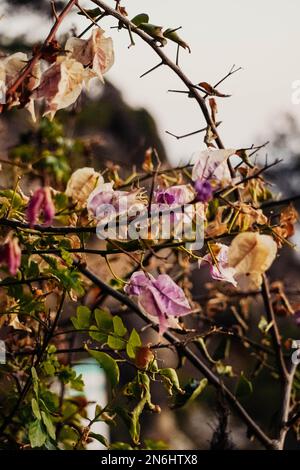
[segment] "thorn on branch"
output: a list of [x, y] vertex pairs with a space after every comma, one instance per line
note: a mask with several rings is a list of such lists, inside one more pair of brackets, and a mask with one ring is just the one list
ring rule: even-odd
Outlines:
[[180, 50], [180, 46], [178, 43], [177, 47], [176, 60], [176, 64], [179, 68], [179, 58]]
[[150, 73], [154, 71], [160, 67], [165, 64], [164, 61], [161, 61], [160, 63], [148, 70], [139, 77], [142, 78], [149, 74]]
[[91, 17], [90, 14], [80, 6], [78, 2], [76, 2], [76, 5], [79, 10], [80, 10], [83, 15], [84, 16], [91, 21], [92, 24], [100, 28], [100, 25], [96, 22], [98, 21]]
[[169, 131], [165, 131], [166, 133], [167, 134], [177, 139], [178, 140], [195, 135], [199, 133], [204, 132], [206, 131], [206, 127], [201, 129], [200, 129], [196, 131], [191, 132], [187, 134], [181, 135], [176, 135], [172, 133]]
[[[204, 127], [204, 128], [188, 133], [183, 135], [179, 135], [173, 134], [173, 133], [169, 131], [165, 131], [165, 133], [177, 139], [178, 140], [192, 136], [197, 134], [203, 132], [207, 131], [207, 127]], [[218, 127], [221, 123], [223, 121], [220, 121], [216, 123], [216, 127]]]
[[55, 0], [51, 0], [51, 7], [53, 15], [57, 22], [58, 18], [58, 15], [55, 4]]

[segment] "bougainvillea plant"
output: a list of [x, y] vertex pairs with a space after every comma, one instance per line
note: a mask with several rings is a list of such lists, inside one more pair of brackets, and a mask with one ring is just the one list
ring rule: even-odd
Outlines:
[[[171, 408], [188, 407], [209, 388], [213, 388], [243, 424], [248, 437], [266, 449], [283, 449], [288, 432], [299, 435], [300, 383], [296, 360], [292, 360], [292, 338], [278, 328], [278, 315], [299, 317], [296, 305], [289, 301], [282, 282], [269, 282], [267, 272], [279, 256], [284, 245], [292, 249], [291, 238], [298, 215], [288, 200], [280, 201], [271, 191], [263, 173], [272, 165], [256, 166], [252, 158], [262, 147], [226, 149], [218, 132], [217, 107], [227, 95], [219, 91], [220, 84], [237, 70], [232, 69], [215, 87], [203, 81], [193, 84], [179, 66], [179, 51], [192, 52], [174, 27], [162, 28], [151, 23], [148, 15], [143, 13], [131, 19], [119, 0], [111, 6], [100, 0], [91, 0], [91, 9], [82, 8], [79, 0], [70, 0], [59, 13], [52, 1], [54, 24], [46, 40], [28, 55], [20, 51], [0, 59], [1, 113], [9, 113], [11, 109], [26, 108], [38, 123], [43, 134], [44, 148], [14, 147], [1, 167], [11, 169], [11, 186], [0, 190], [1, 336], [6, 348], [6, 362], [0, 365], [0, 447], [4, 449], [38, 448], [45, 449], [84, 449], [93, 438], [109, 449], [137, 449], [158, 448], [164, 444], [143, 439], [142, 419], [145, 414], [159, 414], [162, 407], [150, 397], [156, 383], [164, 384]], [[116, 166], [111, 165], [100, 171], [83, 164], [81, 168], [73, 168], [68, 156], [72, 142], [64, 140], [63, 130], [53, 120], [57, 111], [72, 106], [94, 78], [104, 82], [106, 73], [114, 64], [113, 41], [100, 25], [104, 17], [122, 32], [132, 47], [139, 39], [159, 57], [159, 67], [167, 67], [181, 80], [188, 96], [198, 104], [205, 121], [203, 146], [188, 165], [173, 168], [162, 165], [154, 148], [146, 152], [143, 166], [126, 175]], [[228, 355], [229, 344], [239, 345], [243, 355], [257, 359], [253, 376], [263, 372], [271, 375], [280, 388], [280, 397], [274, 405], [275, 423], [268, 429], [247, 412], [247, 398], [257, 392], [250, 379]], [[72, 367], [77, 353], [95, 360], [105, 372], [109, 390], [107, 404], [103, 407], [96, 403], [94, 417], [87, 419], [83, 380]], [[70, 12], [76, 10], [89, 24], [83, 33], [60, 42], [59, 28]], [[125, 424], [128, 434], [124, 442], [116, 442], [94, 432], [94, 424], [100, 421], [113, 428], [119, 420]], [[205, 294], [195, 295], [197, 285], [193, 286], [192, 274], [209, 276]], [[251, 313], [261, 299], [259, 322], [249, 329]], [[177, 50], [175, 62], [166, 55], [164, 48], [170, 42]], [[225, 311], [235, 317], [228, 326], [220, 319]], [[161, 231], [165, 214], [169, 215], [170, 230]], [[190, 228], [187, 238], [180, 229], [183, 223]], [[214, 354], [216, 344], [224, 345], [224, 338], [227, 345]], [[174, 358], [168, 363], [170, 355], [162, 356], [167, 349]], [[191, 209], [180, 216], [182, 207]]]

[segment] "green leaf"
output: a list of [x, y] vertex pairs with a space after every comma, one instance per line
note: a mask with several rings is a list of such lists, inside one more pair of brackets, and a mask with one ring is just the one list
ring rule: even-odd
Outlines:
[[96, 325], [92, 325], [90, 328], [89, 333], [90, 337], [96, 341], [100, 342], [101, 343], [106, 343], [108, 339], [108, 335], [105, 333], [100, 332], [97, 326]]
[[168, 28], [170, 29], [165, 30], [163, 34], [164, 37], [176, 43], [183, 48], [188, 50], [191, 54], [191, 50], [189, 45], [177, 34], [176, 29], [172, 28]]
[[121, 318], [122, 317], [116, 316], [113, 317], [113, 321], [114, 333], [119, 336], [122, 337], [127, 333], [127, 329], [124, 324]]
[[159, 373], [162, 377], [169, 395], [172, 396], [173, 394], [173, 390], [183, 394], [186, 393], [181, 389], [178, 377], [176, 372], [175, 369], [169, 368], [163, 368], [165, 369], [160, 369]]
[[105, 353], [100, 351], [96, 351], [87, 349], [88, 353], [93, 357], [94, 357], [106, 373], [111, 383], [112, 387], [115, 387], [119, 382], [120, 375], [120, 371], [117, 363], [112, 357]]
[[198, 398], [201, 393], [203, 392], [206, 387], [209, 381], [205, 378], [200, 381], [193, 379], [184, 387], [184, 391], [185, 393], [186, 394], [182, 395], [177, 394], [175, 402], [172, 408], [179, 408], [183, 407], [187, 405]]
[[247, 378], [242, 371], [237, 385], [236, 391], [235, 393], [238, 398], [244, 398], [252, 394], [253, 390], [253, 386], [252, 384]]
[[79, 375], [75, 377], [76, 378], [71, 379], [70, 384], [71, 388], [77, 391], [83, 391], [84, 387], [84, 382], [82, 378], [82, 374]]
[[49, 361], [44, 361], [42, 365], [45, 372], [48, 376], [51, 376], [55, 374], [55, 368], [53, 364]]
[[133, 450], [133, 449], [128, 443], [120, 442], [116, 442], [112, 444], [109, 447], [110, 450]]
[[[87, 14], [89, 17], [94, 18], [95, 18], [101, 15], [101, 9], [98, 7], [97, 7], [93, 9], [83, 9]], [[81, 11], [76, 13], [79, 15], [86, 16], [86, 15]]]
[[230, 376], [228, 377], [232, 377], [234, 376], [232, 368], [232, 367], [233, 366], [224, 364], [220, 361], [218, 361], [215, 366], [218, 373], [218, 374], [223, 375]]
[[167, 39], [163, 36], [162, 27], [160, 26], [151, 24], [147, 22], [148, 23], [141, 23], [139, 26], [140, 30], [141, 29], [157, 41], [161, 43], [162, 46], [166, 45], [167, 41]]
[[77, 316], [75, 317], [71, 317], [71, 320], [75, 328], [79, 330], [82, 329], [89, 329], [90, 323], [91, 310], [88, 307], [84, 306], [79, 306], [76, 312]]
[[35, 417], [39, 420], [41, 420], [41, 415], [38, 403], [36, 399], [34, 398], [32, 398], [31, 403], [32, 411]]
[[73, 263], [73, 257], [71, 253], [67, 251], [60, 247], [60, 254], [63, 260], [64, 260], [68, 267], [71, 267]]
[[104, 446], [107, 448], [109, 447], [109, 444], [106, 438], [102, 435], [95, 433], [91, 432], [89, 435], [89, 437], [90, 437], [97, 440], [99, 442]]
[[210, 362], [216, 364], [217, 361], [214, 360], [209, 353], [206, 346], [205, 342], [203, 338], [198, 338], [197, 341], [197, 343], [201, 346], [206, 357]]
[[136, 354], [136, 350], [137, 348], [142, 346], [142, 342], [139, 335], [134, 327], [133, 330], [132, 330], [126, 346], [126, 351], [129, 358], [134, 359], [135, 359]]
[[24, 206], [24, 201], [22, 197], [15, 191], [11, 189], [5, 189], [0, 191], [0, 197], [4, 197], [10, 200], [9, 202], [10, 204], [11, 209], [19, 210], [20, 209]]
[[97, 326], [91, 326], [89, 334], [95, 340], [101, 343], [106, 343], [108, 340], [108, 334], [114, 331], [113, 318], [109, 311], [102, 309], [96, 309], [94, 313]]
[[130, 21], [138, 27], [143, 23], [148, 23], [149, 21], [149, 16], [147, 14], [143, 13], [137, 15]]
[[41, 422], [38, 419], [33, 422], [30, 423], [29, 428], [29, 432], [28, 434], [30, 443], [32, 448], [38, 447], [42, 447], [46, 440], [47, 436], [43, 429]]
[[110, 348], [114, 350], [120, 350], [125, 348], [126, 344], [125, 340], [121, 338], [117, 337], [113, 335], [109, 335], [107, 339], [107, 343]]
[[198, 398], [198, 397], [203, 391], [206, 387], [208, 383], [208, 380], [205, 378], [201, 380], [198, 386], [194, 391], [190, 397], [188, 401], [189, 403], [193, 401]]
[[101, 416], [103, 408], [100, 405], [96, 404], [94, 417], [93, 420], [95, 422], [100, 421], [102, 420]]
[[79, 272], [70, 268], [60, 267], [57, 259], [52, 256], [42, 255], [43, 259], [48, 263], [50, 267], [49, 272], [59, 280], [64, 288], [69, 292], [73, 290], [79, 295], [84, 295], [84, 290], [80, 276]]
[[[54, 196], [55, 206], [58, 212], [68, 207], [68, 196], [64, 193], [56, 193]], [[70, 243], [68, 243], [68, 244], [70, 248]], [[65, 238], [64, 240], [66, 240]]]
[[37, 398], [38, 398], [39, 390], [39, 380], [37, 375], [36, 370], [33, 366], [31, 369], [31, 373], [33, 382], [33, 386], [34, 392]]
[[71, 388], [72, 388], [78, 391], [82, 391], [84, 387], [84, 383], [82, 378], [82, 374], [78, 375], [77, 377], [76, 372], [76, 371], [69, 366], [61, 366], [61, 368], [58, 374], [58, 378], [64, 383], [62, 384], [70, 384]]
[[144, 442], [146, 451], [147, 450], [168, 450], [169, 448], [167, 444], [164, 441], [160, 440], [145, 439]]
[[104, 309], [96, 309], [94, 313], [95, 317], [96, 323], [99, 329], [102, 330], [109, 332], [113, 331], [113, 321], [112, 316], [110, 312]]
[[26, 273], [28, 278], [32, 278], [40, 276], [39, 275], [39, 264], [34, 261], [30, 261], [27, 271], [27, 273]]
[[122, 339], [125, 334], [127, 333], [127, 329], [124, 324], [120, 316], [114, 316], [112, 320], [113, 320], [113, 326], [114, 334], [111, 334], [108, 336], [107, 343], [109, 347], [115, 350], [119, 350], [124, 348], [126, 347], [126, 343], [124, 339]]
[[267, 334], [270, 329], [271, 328], [273, 323], [271, 321], [269, 324], [264, 316], [261, 316], [258, 326], [259, 330], [264, 334]]
[[141, 398], [139, 402], [135, 407], [130, 414], [131, 420], [129, 430], [132, 439], [135, 444], [139, 444], [140, 434], [140, 424], [139, 420], [142, 413], [146, 405], [147, 405], [149, 409], [154, 410], [156, 406], [151, 403], [150, 383], [150, 379], [146, 373], [139, 373], [137, 379], [141, 392]]
[[51, 419], [50, 416], [43, 411], [41, 413], [43, 422], [45, 426], [50, 437], [54, 440], [56, 439], [56, 432], [54, 424], [53, 424]]

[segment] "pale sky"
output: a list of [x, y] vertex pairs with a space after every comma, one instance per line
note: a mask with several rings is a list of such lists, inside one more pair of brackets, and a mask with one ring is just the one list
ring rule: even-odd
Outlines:
[[[220, 87], [220, 91], [234, 95], [230, 98], [218, 100], [219, 110], [218, 120], [222, 121], [219, 131], [226, 147], [237, 148], [261, 142], [270, 132], [283, 112], [289, 111], [299, 117], [300, 105], [291, 104], [292, 82], [300, 79], [300, 52], [298, 48], [300, 41], [299, 21], [300, 15], [300, 0], [252, 0], [248, 2], [239, 0], [215, 0], [211, 2], [204, 0], [123, 0], [130, 17], [142, 12], [148, 13], [152, 23], [168, 27], [182, 26], [181, 35], [191, 46], [192, 54], [182, 51], [180, 63], [183, 69], [194, 82], [206, 81], [213, 84], [225, 75], [233, 64], [243, 67], [242, 71], [230, 78]], [[110, 20], [102, 25], [114, 39], [116, 60], [107, 77], [122, 90], [128, 103], [136, 107], [145, 106], [156, 119], [160, 134], [166, 146], [170, 159], [174, 162], [188, 160], [192, 153], [204, 147], [203, 134], [180, 141], [164, 134], [166, 129], [178, 134], [183, 134], [205, 126], [202, 114], [196, 103], [183, 95], [167, 93], [168, 88], [185, 89], [179, 80], [167, 68], [161, 68], [143, 79], [139, 79], [139, 75], [159, 62], [150, 48], [139, 40], [134, 48], [128, 49], [129, 40], [126, 31], [109, 30]], [[48, 25], [37, 18], [28, 19], [23, 15], [12, 22], [10, 18], [3, 18], [0, 23], [4, 31], [10, 34], [29, 31], [36, 41], [48, 31]], [[71, 23], [87, 25], [86, 20], [74, 14]], [[176, 45], [166, 47], [166, 52], [175, 58]], [[115, 1], [107, 0], [110, 5], [114, 5]], [[93, 6], [88, 0], [84, 4]]]

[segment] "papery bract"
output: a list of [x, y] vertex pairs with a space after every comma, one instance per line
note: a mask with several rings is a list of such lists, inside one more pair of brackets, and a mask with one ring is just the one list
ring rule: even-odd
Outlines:
[[[133, 211], [132, 215], [139, 211], [144, 209], [146, 206], [137, 199], [139, 192], [138, 190], [128, 191], [113, 190], [113, 183], [104, 183], [100, 182], [90, 195], [87, 201], [87, 209], [96, 217], [98, 221], [107, 222], [118, 215], [129, 213]], [[110, 217], [107, 213], [107, 206], [111, 206]]]
[[[4, 93], [16, 80], [21, 72], [27, 64], [29, 59], [25, 53], [19, 52], [0, 59], [0, 90]], [[26, 103], [25, 107], [31, 114], [33, 120], [35, 120], [34, 103], [33, 97], [30, 94], [40, 83], [41, 74], [40, 63], [36, 62], [33, 67], [31, 74], [26, 79], [23, 84], [23, 91], [26, 90]], [[20, 103], [20, 98], [16, 93], [13, 100], [9, 102], [9, 107], [18, 106]]]
[[150, 274], [146, 274], [142, 270], [133, 274], [130, 279], [128, 284], [124, 289], [127, 294], [136, 298], [140, 307], [151, 320], [159, 324], [159, 330], [162, 335], [171, 324], [172, 317], [177, 318], [191, 313], [191, 308], [182, 289], [166, 274], [161, 274], [156, 279]]
[[271, 236], [267, 235], [262, 235], [257, 232], [242, 232], [236, 236], [229, 247], [228, 258], [229, 266], [235, 268], [236, 272], [235, 277], [240, 288], [244, 290], [251, 289], [258, 289], [262, 283], [262, 275], [271, 265], [276, 257], [277, 251], [277, 245]]
[[77, 170], [72, 174], [67, 184], [65, 193], [80, 207], [86, 207], [87, 203], [89, 197], [97, 185], [104, 182], [102, 175], [98, 172], [97, 172], [92, 168], [88, 167], [84, 167]]
[[195, 193], [190, 185], [178, 185], [176, 186], [172, 186], [168, 188], [164, 189], [158, 189], [154, 194], [154, 201], [159, 204], [165, 204], [169, 205], [173, 204], [180, 205], [187, 204], [191, 202], [195, 199]]
[[210, 272], [211, 276], [214, 280], [225, 281], [230, 283], [236, 286], [237, 282], [234, 277], [236, 273], [235, 268], [229, 266], [228, 261], [228, 253], [229, 247], [223, 244], [217, 243], [211, 246], [211, 249], [214, 254], [214, 260], [211, 254], [206, 255], [202, 260], [199, 260], [199, 267], [205, 262], [209, 263], [210, 267]]
[[192, 173], [192, 177], [193, 181], [202, 180], [211, 180], [215, 181], [219, 183], [229, 181], [231, 180], [231, 177], [227, 162], [229, 157], [235, 154], [235, 150], [231, 149], [221, 149], [223, 150], [208, 149], [201, 152], [195, 155], [196, 161], [193, 167]]
[[201, 202], [205, 203], [210, 201], [213, 197], [213, 189], [210, 182], [207, 180], [205, 180], [197, 179], [194, 186], [197, 195], [196, 197], [199, 202]]
[[51, 224], [55, 214], [55, 208], [52, 199], [49, 187], [44, 187], [42, 188], [38, 188], [30, 199], [27, 209], [26, 213], [29, 224], [32, 226], [36, 223], [38, 219], [40, 214], [43, 213], [44, 221], [44, 225], [49, 225]]
[[40, 84], [33, 94], [36, 99], [44, 99], [46, 104], [44, 115], [49, 115], [51, 119], [52, 119], [57, 111], [67, 107], [75, 103], [83, 88], [84, 82], [86, 75], [86, 71], [81, 63], [71, 58], [59, 57], [56, 62], [47, 69], [42, 75]]
[[17, 237], [9, 236], [4, 244], [0, 248], [0, 264], [6, 264], [11, 275], [15, 276], [19, 267], [21, 263], [21, 251]]
[[100, 28], [94, 29], [90, 38], [86, 40], [78, 38], [72, 37], [68, 39], [65, 46], [65, 50], [70, 52], [71, 57], [75, 59], [85, 67], [89, 67], [98, 78], [103, 82], [103, 75], [110, 69], [114, 62], [114, 58], [113, 43], [111, 38], [105, 38], [104, 35], [105, 31]]

